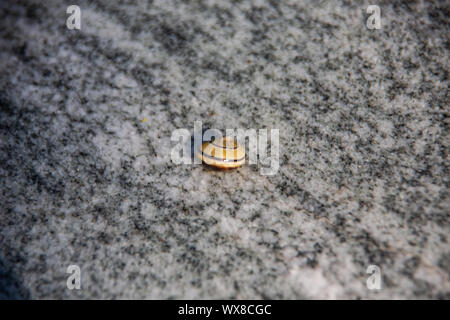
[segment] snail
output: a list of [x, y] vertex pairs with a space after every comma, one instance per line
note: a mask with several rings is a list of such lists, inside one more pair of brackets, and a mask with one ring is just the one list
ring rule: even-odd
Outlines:
[[243, 165], [245, 161], [245, 149], [240, 145], [237, 142], [234, 138], [230, 137], [220, 137], [211, 141], [202, 143], [202, 144], [196, 154], [205, 163], [211, 166], [221, 169], [230, 169], [239, 167]]

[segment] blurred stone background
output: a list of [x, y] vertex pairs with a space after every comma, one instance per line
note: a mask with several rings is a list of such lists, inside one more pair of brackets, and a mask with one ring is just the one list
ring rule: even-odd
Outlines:
[[[181, 298], [292, 299], [333, 299], [450, 298], [449, 196], [448, 137], [449, 1], [218, 1], [12, 1], [0, 0], [0, 298], [67, 299], [92, 298], [177, 299]], [[280, 129], [280, 168], [276, 176], [261, 176], [258, 166], [246, 166], [234, 171], [216, 171], [201, 165], [174, 165], [170, 159], [172, 131], [181, 128], [192, 130], [196, 119], [213, 128]], [[382, 290], [368, 291], [366, 268], [373, 264], [382, 268]], [[366, 7], [374, 3], [381, 7], [381, 30], [368, 30]], [[68, 30], [66, 8], [73, 3], [81, 7], [81, 30]], [[81, 290], [68, 290], [66, 268], [73, 263], [81, 267]]]

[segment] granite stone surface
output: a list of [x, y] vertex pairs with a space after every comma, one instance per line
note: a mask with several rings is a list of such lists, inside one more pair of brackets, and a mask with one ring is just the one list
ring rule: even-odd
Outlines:
[[[0, 298], [65, 299], [95, 298], [118, 299], [209, 299], [333, 299], [450, 298], [449, 191], [448, 133], [449, 1], [374, 1], [381, 9], [381, 30], [371, 30], [366, 27], [368, 1], [108, 1], [0, 1]], [[181, 165], [171, 162], [172, 132], [183, 127], [192, 132], [195, 120], [210, 128], [280, 129], [279, 171], [273, 176], [262, 176], [259, 165], [245, 165], [237, 170], [217, 171], [202, 165]], [[66, 8], [72, 3], [81, 7], [81, 30], [68, 30]], [[366, 285], [368, 265], [376, 265], [381, 269], [382, 289], [370, 291]], [[78, 265], [81, 270], [81, 290], [69, 290], [66, 285], [68, 265]]]

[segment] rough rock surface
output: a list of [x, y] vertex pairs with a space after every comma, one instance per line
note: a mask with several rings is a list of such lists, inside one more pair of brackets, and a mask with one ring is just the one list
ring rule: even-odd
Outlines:
[[[376, 1], [381, 8], [382, 30], [367, 29], [367, 1], [77, 1], [82, 13], [81, 31], [66, 29], [66, 8], [74, 1], [0, 1], [0, 298], [292, 298], [450, 298], [449, 194], [448, 135], [449, 6], [447, 1]], [[170, 159], [172, 131], [183, 127], [192, 131], [196, 119], [213, 128], [280, 129], [280, 169], [274, 176], [260, 175], [259, 166], [247, 165], [235, 171], [216, 171], [201, 165], [175, 165]], [[366, 269], [371, 264], [381, 267], [382, 290], [368, 291]], [[66, 268], [73, 263], [81, 268], [81, 290], [68, 290]]]

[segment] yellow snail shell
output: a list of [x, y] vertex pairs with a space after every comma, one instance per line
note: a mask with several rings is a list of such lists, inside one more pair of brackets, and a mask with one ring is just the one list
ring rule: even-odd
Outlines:
[[204, 142], [200, 147], [196, 154], [205, 163], [211, 166], [222, 169], [228, 169], [235, 168], [239, 167], [243, 165], [245, 161], [245, 149], [237, 143], [236, 139], [229, 137], [222, 137], [209, 142]]

